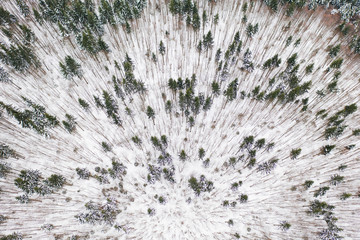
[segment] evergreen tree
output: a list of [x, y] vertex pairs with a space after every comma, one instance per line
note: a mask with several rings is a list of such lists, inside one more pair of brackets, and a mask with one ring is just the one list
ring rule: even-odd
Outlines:
[[84, 100], [80, 98], [78, 98], [78, 101], [81, 107], [86, 111], [88, 111], [90, 106], [89, 103]]
[[225, 97], [226, 95], [227, 101], [231, 101], [235, 99], [237, 95], [238, 85], [238, 80], [237, 78], [229, 84], [227, 88], [224, 92]]
[[292, 149], [290, 154], [291, 158], [291, 159], [295, 159], [299, 156], [301, 152], [301, 148], [297, 148], [299, 149]]
[[16, 0], [16, 3], [19, 8], [21, 13], [26, 17], [29, 16], [30, 12], [30, 10], [26, 3], [25, 4], [24, 0]]
[[9, 83], [11, 81], [9, 75], [5, 70], [5, 69], [0, 66], [0, 82], [7, 83]]
[[171, 113], [172, 109], [172, 104], [170, 100], [168, 100], [165, 105], [166, 114], [167, 113]]
[[61, 72], [66, 79], [71, 79], [75, 76], [79, 77], [79, 79], [82, 75], [81, 67], [79, 63], [78, 63], [70, 56], [66, 56], [65, 59], [65, 63], [59, 63]]
[[62, 122], [66, 130], [70, 133], [72, 133], [76, 128], [76, 124], [77, 124], [74, 117], [73, 116], [69, 114], [65, 114], [66, 120], [63, 120]]
[[162, 41], [160, 41], [159, 47], [159, 51], [161, 55], [164, 55], [165, 53], [165, 47]]
[[12, 14], [5, 9], [1, 6], [0, 7], [0, 25], [11, 24], [12, 24], [17, 22], [17, 18]]
[[150, 119], [154, 120], [155, 116], [155, 113], [153, 109], [149, 106], [148, 105], [146, 112], [147, 115], [149, 119]]
[[212, 93], [216, 96], [218, 96], [220, 93], [220, 87], [219, 83], [218, 83], [215, 81], [213, 81], [211, 86], [212, 88]]
[[217, 25], [219, 20], [219, 14], [216, 14], [214, 17], [213, 21], [215, 25]]
[[333, 47], [330, 47], [329, 54], [330, 57], [332, 58], [336, 57], [340, 50], [340, 44], [337, 45]]

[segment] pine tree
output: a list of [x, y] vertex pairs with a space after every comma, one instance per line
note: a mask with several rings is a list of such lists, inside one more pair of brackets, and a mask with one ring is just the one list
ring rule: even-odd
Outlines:
[[78, 101], [81, 107], [86, 111], [88, 111], [90, 106], [89, 103], [84, 100], [80, 98], [78, 98]]
[[12, 24], [17, 22], [17, 18], [12, 14], [5, 9], [1, 6], [0, 7], [0, 25], [11, 24]]
[[148, 105], [146, 112], [147, 115], [149, 119], [150, 119], [154, 120], [155, 116], [155, 113], [153, 109], [149, 106]]
[[5, 70], [5, 69], [0, 66], [0, 82], [7, 83], [9, 83], [11, 81], [9, 75]]
[[167, 113], [171, 113], [172, 109], [172, 104], [170, 100], [168, 100], [165, 105], [166, 114]]
[[214, 17], [213, 21], [215, 25], [217, 25], [219, 20], [219, 14], [216, 14]]
[[216, 96], [218, 96], [220, 93], [220, 87], [219, 83], [218, 83], [215, 81], [213, 81], [211, 86], [212, 88], [212, 93]]
[[237, 78], [229, 84], [227, 88], [224, 92], [225, 97], [226, 95], [227, 101], [231, 101], [235, 99], [237, 95], [238, 85], [238, 80]]
[[76, 124], [77, 124], [74, 117], [72, 115], [68, 114], [65, 115], [66, 119], [67, 120], [63, 120], [62, 122], [66, 130], [70, 133], [74, 132], [76, 128]]
[[160, 41], [159, 47], [159, 51], [161, 55], [164, 55], [165, 54], [165, 50], [166, 50], [164, 45], [162, 41]]
[[25, 4], [24, 0], [16, 0], [16, 3], [19, 8], [21, 13], [26, 17], [29, 16], [30, 12], [30, 10], [26, 3]]
[[65, 63], [59, 63], [61, 72], [66, 79], [71, 79], [75, 76], [79, 77], [79, 79], [82, 75], [81, 67], [79, 63], [78, 63], [70, 56], [66, 56], [65, 59]]

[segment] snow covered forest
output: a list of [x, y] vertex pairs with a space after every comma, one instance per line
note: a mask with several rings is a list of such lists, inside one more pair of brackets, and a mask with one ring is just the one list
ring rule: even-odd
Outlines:
[[21, 239], [155, 239], [203, 240], [214, 239], [360, 239], [360, 105], [360, 40], [359, 25], [360, 1], [320, 0], [164, 0], [1, 0], [0, 5], [0, 240]]

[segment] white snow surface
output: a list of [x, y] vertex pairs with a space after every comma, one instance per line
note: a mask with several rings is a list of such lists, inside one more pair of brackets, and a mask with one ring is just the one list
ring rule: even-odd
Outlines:
[[[11, 173], [5, 178], [0, 178], [0, 213], [8, 218], [0, 226], [0, 234], [22, 233], [25, 239], [68, 239], [73, 235], [98, 239], [235, 239], [234, 234], [239, 233], [241, 239], [318, 239], [318, 233], [327, 226], [321, 217], [309, 216], [306, 212], [318, 187], [330, 186], [327, 195], [317, 198], [335, 206], [334, 215], [339, 219], [337, 225], [344, 229], [340, 234], [346, 239], [360, 239], [360, 199], [357, 195], [360, 190], [360, 138], [352, 135], [352, 130], [360, 127], [360, 110], [345, 119], [347, 128], [338, 139], [325, 140], [323, 135], [327, 122], [315, 116], [319, 110], [326, 109], [331, 116], [348, 104], [357, 103], [359, 108], [360, 92], [359, 56], [350, 53], [345, 45], [346, 41], [336, 31], [337, 24], [326, 24], [329, 13], [307, 11], [297, 12], [291, 18], [284, 16], [284, 8], [277, 13], [271, 11], [259, 0], [247, 11], [248, 23], [259, 23], [259, 32], [250, 40], [245, 33], [246, 25], [241, 22], [243, 1], [219, 1], [215, 4], [199, 1], [199, 13], [206, 9], [209, 20], [218, 12], [220, 18], [217, 26], [210, 20], [196, 32], [177, 16], [172, 16], [164, 2], [150, 0], [140, 19], [131, 22], [132, 32], [128, 35], [121, 26], [116, 28], [106, 25], [104, 41], [109, 44], [111, 51], [108, 55], [101, 53], [94, 57], [79, 48], [74, 38], [62, 38], [57, 28], [47, 22], [41, 26], [30, 19], [23, 19], [35, 33], [37, 39], [35, 46], [42, 65], [41, 69], [32, 69], [24, 75], [7, 68], [14, 84], [0, 84], [0, 101], [19, 107], [26, 107], [19, 96], [24, 96], [45, 107], [46, 111], [63, 121], [67, 112], [76, 117], [78, 124], [75, 133], [69, 134], [62, 126], [51, 129], [49, 139], [30, 129], [23, 128], [4, 111], [0, 120], [0, 141], [14, 149], [21, 157], [3, 160], [11, 165]], [[219, 47], [224, 53], [238, 30], [243, 44], [241, 56], [247, 48], [251, 49], [255, 70], [251, 73], [241, 70], [241, 58], [230, 68], [228, 80], [222, 83], [222, 91], [235, 78], [239, 78], [239, 91], [251, 92], [258, 84], [264, 91], [270, 78], [284, 70], [286, 59], [297, 51], [302, 81], [312, 80], [311, 90], [300, 98], [310, 97], [308, 111], [301, 112], [302, 102], [284, 104], [245, 98], [227, 102], [224, 96], [216, 97], [210, 110], [196, 115], [194, 127], [190, 128], [178, 107], [170, 114], [166, 114], [164, 95], [175, 104], [175, 96], [167, 86], [168, 78], [189, 77], [195, 72], [198, 80], [196, 91], [211, 95], [211, 84], [217, 77], [215, 54]], [[111, 80], [113, 74], [121, 79], [124, 74], [115, 68], [114, 60], [122, 63], [126, 52], [134, 60], [136, 78], [145, 81], [148, 92], [143, 95], [134, 95], [133, 101], [117, 99], [124, 127], [114, 125], [104, 111], [96, 107], [92, 95], [100, 95], [104, 89], [115, 96]], [[45, 196], [31, 195], [29, 204], [21, 204], [14, 198], [22, 193], [14, 184], [14, 180], [22, 169], [39, 169], [44, 177], [61, 173], [68, 182], [59, 192]], [[256, 171], [256, 167], [250, 169], [240, 162], [234, 167], [223, 164], [236, 155], [243, 138], [250, 135], [276, 144], [270, 152], [261, 149], [257, 154], [257, 164], [275, 158], [279, 159], [277, 166], [268, 176]], [[91, 200], [97, 203], [105, 202], [108, 197], [114, 198], [120, 211], [115, 221], [126, 228], [126, 232], [107, 225], [80, 224], [74, 216], [86, 211], [84, 204]], [[168, 136], [168, 152], [172, 155], [175, 169], [175, 184], [162, 179], [153, 184], [147, 182], [147, 163], [154, 164], [160, 153], [151, 145], [150, 136]], [[110, 168], [112, 157], [127, 166], [127, 173], [122, 182], [126, 194], [118, 191], [119, 180], [111, 180], [109, 184], [100, 185], [93, 177], [88, 180], [79, 179], [74, 168], [85, 167], [93, 173], [96, 166]], [[337, 93], [330, 93], [321, 99], [315, 91], [325, 88], [331, 81], [334, 71], [324, 72], [332, 61], [327, 52], [327, 46], [343, 42], [339, 56], [344, 58]], [[81, 79], [67, 80], [60, 74], [59, 63], [68, 54], [80, 62], [85, 75]], [[187, 183], [191, 176], [198, 177], [203, 174], [214, 183], [214, 190], [196, 196]], [[197, 43], [210, 29], [214, 37], [214, 47], [206, 52], [199, 53], [196, 49]], [[283, 63], [273, 70], [263, 70], [261, 64], [278, 53]], [[202, 147], [206, 150], [205, 158], [210, 158], [210, 166], [204, 169], [197, 150]], [[336, 187], [329, 184], [330, 177], [337, 173], [345, 177], [345, 181]], [[320, 154], [321, 147], [327, 144], [336, 144], [336, 148], [327, 156]], [[294, 40], [301, 37], [301, 45], [285, 47], [285, 41], [291, 34]], [[20, 17], [14, 1], [8, 0], [1, 4]], [[91, 103], [89, 112], [84, 111], [77, 102], [79, 97]], [[155, 110], [154, 122], [148, 119], [145, 112], [148, 105]], [[290, 157], [290, 150], [302, 148], [300, 156], [293, 161]], [[112, 151], [105, 153], [100, 145], [104, 141], [112, 144]], [[291, 224], [291, 228], [284, 232], [279, 227], [279, 223], [285, 220]], [[231, 183], [242, 180], [243, 184], [236, 192], [230, 189]], [[179, 160], [178, 155], [183, 148], [190, 158], [184, 162]], [[222, 207], [223, 200], [237, 201], [236, 207]], [[240, 194], [248, 194], [249, 202], [241, 204], [237, 200]], [[158, 50], [160, 39], [164, 42], [166, 53], [162, 57]], [[305, 75], [305, 66], [315, 63], [313, 74]], [[315, 184], [308, 190], [304, 190], [303, 183], [307, 180], [313, 180]], [[147, 51], [157, 53], [158, 63], [146, 56]], [[41, 230], [42, 224], [54, 224], [54, 229], [50, 231]], [[344, 192], [352, 193], [352, 197], [344, 201], [338, 198]], [[130, 138], [136, 135], [143, 141], [140, 148]], [[125, 114], [126, 106], [134, 111], [133, 119]], [[155, 198], [155, 194], [165, 197], [166, 203], [162, 204]], [[341, 163], [349, 166], [343, 172], [337, 171]], [[155, 208], [155, 216], [148, 215], [147, 208]], [[351, 151], [344, 148], [351, 144], [357, 144]], [[227, 224], [230, 218], [234, 223], [232, 227]], [[289, 30], [283, 30], [291, 22]]]

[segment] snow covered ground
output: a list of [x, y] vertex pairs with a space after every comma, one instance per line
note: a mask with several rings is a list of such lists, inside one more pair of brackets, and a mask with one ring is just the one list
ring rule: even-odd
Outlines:
[[[62, 126], [51, 129], [49, 139], [30, 129], [23, 128], [3, 110], [0, 120], [0, 141], [15, 150], [21, 156], [3, 160], [11, 165], [11, 171], [6, 178], [0, 178], [0, 214], [8, 217], [0, 226], [0, 234], [22, 233], [24, 239], [67, 239], [76, 235], [93, 239], [234, 239], [237, 232], [242, 239], [319, 239], [318, 233], [327, 226], [323, 218], [308, 215], [310, 201], [318, 199], [335, 206], [334, 214], [338, 219], [337, 226], [344, 229], [339, 234], [346, 239], [359, 239], [360, 211], [360, 136], [352, 136], [352, 131], [360, 127], [360, 110], [345, 119], [346, 130], [339, 138], [326, 140], [323, 136], [329, 117], [351, 104], [360, 102], [360, 83], [359, 56], [350, 53], [334, 24], [327, 23], [330, 12], [304, 10], [287, 18], [282, 10], [275, 14], [261, 1], [254, 1], [247, 11], [248, 23], [259, 24], [259, 32], [249, 39], [246, 33], [246, 24], [241, 22], [243, 1], [220, 1], [213, 5], [204, 0], [199, 2], [199, 12], [207, 11], [209, 21], [196, 32], [177, 16], [171, 15], [165, 3], [150, 0], [140, 19], [131, 23], [132, 31], [129, 35], [120, 27], [116, 28], [106, 25], [104, 39], [112, 51], [106, 55], [101, 53], [94, 57], [79, 49], [74, 38], [62, 38], [57, 28], [47, 23], [41, 26], [33, 21], [27, 21], [37, 38], [35, 45], [42, 67], [23, 74], [8, 69], [14, 84], [0, 84], [0, 101], [21, 108], [26, 106], [20, 96], [24, 96], [45, 107], [47, 112], [64, 121], [66, 113], [74, 115], [78, 124], [74, 133], [70, 134]], [[191, 128], [176, 104], [171, 114], [165, 112], [165, 100], [176, 102], [178, 97], [167, 86], [169, 78], [188, 77], [195, 73], [198, 80], [195, 94], [201, 93], [211, 96], [211, 83], [218, 78], [217, 64], [214, 60], [217, 48], [225, 52], [238, 30], [243, 44], [240, 56], [229, 69], [229, 78], [221, 84], [223, 92], [230, 81], [239, 78], [238, 98], [228, 103], [223, 95], [214, 98], [210, 110], [195, 116], [195, 125]], [[284, 104], [239, 97], [242, 90], [249, 94], [258, 84], [264, 91], [270, 79], [286, 69], [286, 60], [294, 53], [298, 53], [299, 75], [303, 82], [311, 80], [312, 86], [309, 92], [299, 98], [300, 102]], [[95, 106], [93, 95], [101, 96], [103, 89], [115, 95], [112, 82], [113, 75], [121, 79], [124, 73], [115, 67], [114, 60], [122, 64], [126, 53], [133, 59], [135, 77], [145, 82], [147, 89], [146, 95], [134, 94], [133, 101], [116, 98], [123, 122], [122, 127], [113, 124], [104, 111]], [[59, 192], [44, 196], [31, 195], [29, 204], [21, 204], [14, 198], [22, 193], [13, 183], [22, 169], [37, 169], [46, 177], [52, 174], [61, 174], [67, 179], [66, 184]], [[269, 174], [258, 172], [256, 164], [251, 170], [241, 161], [233, 167], [227, 164], [230, 158], [239, 156], [239, 147], [245, 137], [252, 135], [256, 139], [265, 138], [266, 143], [275, 142], [274, 148], [269, 151], [262, 149], [257, 151], [256, 160], [258, 165], [273, 158], [279, 159], [276, 168]], [[104, 203], [108, 197], [114, 199], [119, 212], [115, 222], [124, 228], [119, 231], [108, 225], [81, 224], [74, 216], [86, 211], [84, 205], [91, 200], [97, 203]], [[148, 164], [156, 164], [160, 152], [153, 147], [149, 138], [166, 135], [168, 139], [167, 151], [172, 157], [175, 168], [175, 184], [163, 179], [152, 184], [147, 182]], [[111, 179], [109, 184], [100, 184], [94, 177], [87, 180], [79, 179], [75, 169], [82, 166], [95, 175], [95, 167], [110, 168], [113, 157], [128, 168], [123, 180]], [[325, 71], [333, 60], [328, 56], [327, 47], [343, 42], [339, 56], [344, 58], [337, 91], [320, 98], [315, 92], [326, 88], [333, 78], [334, 70]], [[68, 54], [80, 62], [84, 74], [81, 79], [65, 80], [58, 65]], [[189, 178], [201, 175], [214, 183], [214, 189], [196, 196], [188, 183]], [[196, 48], [198, 42], [210, 29], [214, 37], [213, 49], [199, 53]], [[242, 56], [247, 48], [251, 50], [255, 69], [252, 73], [242, 70]], [[263, 70], [263, 62], [278, 53], [283, 63], [273, 70]], [[335, 173], [344, 176], [344, 182], [336, 186], [330, 185], [330, 179]], [[205, 149], [205, 157], [211, 160], [206, 169], [197, 154], [200, 147]], [[331, 186], [325, 196], [314, 198], [314, 191], [323, 186]], [[288, 36], [302, 40], [298, 46], [284, 47]], [[11, 13], [19, 13], [13, 0], [2, 3]], [[321, 146], [336, 144], [335, 149], [328, 155], [321, 155]], [[90, 102], [90, 111], [84, 111], [78, 103], [78, 97]], [[316, 118], [316, 112], [325, 108], [329, 115], [326, 119]], [[290, 151], [297, 148], [303, 149], [297, 159], [290, 159]], [[155, 110], [154, 122], [146, 116], [147, 105]], [[288, 231], [282, 231], [279, 226], [281, 221], [287, 221], [292, 225]], [[305, 67], [314, 62], [314, 73], [305, 76]], [[309, 97], [308, 110], [303, 113], [301, 99]], [[112, 147], [112, 151], [104, 152], [100, 142], [108, 142]], [[160, 41], [164, 42], [166, 49], [164, 57], [158, 51]], [[190, 157], [184, 162], [178, 159], [182, 149]], [[238, 202], [235, 207], [223, 207], [224, 200]], [[306, 191], [302, 185], [308, 179], [315, 183]], [[238, 199], [241, 194], [249, 195], [247, 203], [240, 203]], [[243, 184], [236, 190], [231, 190], [231, 184], [240, 180]], [[154, 51], [159, 61], [154, 62], [146, 53]], [[137, 136], [143, 141], [138, 147], [130, 138]], [[45, 231], [40, 228], [45, 224], [53, 224], [53, 230]], [[346, 200], [339, 200], [343, 192], [353, 194]], [[133, 118], [125, 114], [125, 106], [133, 111]], [[167, 203], [161, 204], [155, 195], [163, 196]], [[219, 22], [216, 26], [212, 20], [218, 12]], [[148, 208], [156, 209], [153, 217], [148, 214]], [[348, 166], [344, 171], [337, 170], [342, 163]], [[355, 143], [353, 150], [345, 148]], [[125, 191], [120, 191], [119, 182]], [[233, 225], [227, 223], [231, 218]]]

